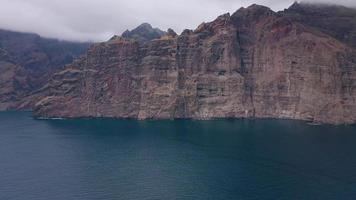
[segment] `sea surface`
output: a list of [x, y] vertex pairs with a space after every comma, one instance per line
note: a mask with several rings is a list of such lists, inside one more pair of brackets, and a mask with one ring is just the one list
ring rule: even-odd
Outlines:
[[178, 121], [145, 121], [98, 119], [62, 120], [33, 120], [31, 112], [0, 112], [0, 200], [121, 200], [190, 199], [194, 200], [245, 199], [319, 199], [324, 200], [331, 199], [356, 200], [356, 126], [331, 126], [327, 125], [317, 126], [298, 121], [278, 120], [260, 120]]

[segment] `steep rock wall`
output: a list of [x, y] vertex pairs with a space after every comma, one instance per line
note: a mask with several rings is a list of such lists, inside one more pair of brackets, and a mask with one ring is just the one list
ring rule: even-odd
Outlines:
[[149, 119], [169, 119], [184, 118], [203, 119], [226, 118], [273, 118], [296, 119], [335, 124], [356, 123], [356, 70], [355, 49], [333, 37], [311, 26], [303, 24], [262, 6], [254, 5], [239, 10], [231, 16], [227, 14], [219, 17], [213, 22], [201, 24], [196, 30], [185, 30], [180, 36], [170, 35], [141, 44], [133, 40], [118, 38], [91, 47], [86, 56], [70, 65], [63, 71], [55, 75], [50, 83], [38, 93], [42, 100], [36, 104], [35, 115], [43, 117], [107, 117]]

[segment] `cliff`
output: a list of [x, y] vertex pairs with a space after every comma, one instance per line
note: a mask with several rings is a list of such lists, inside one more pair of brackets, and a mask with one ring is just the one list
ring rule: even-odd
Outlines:
[[61, 41], [43, 38], [35, 34], [15, 32], [14, 31], [0, 30], [0, 68], [1, 72], [0, 77], [0, 110], [15, 109], [31, 109], [38, 100], [31, 97], [32, 93], [39, 89], [49, 81], [53, 73], [64, 68], [64, 65], [73, 62], [74, 58], [85, 53], [90, 44], [86, 43], [80, 43]]
[[[51, 81], [37, 94], [40, 100], [35, 106], [35, 115], [43, 117], [105, 117], [147, 119], [178, 119], [182, 118], [203, 119], [228, 118], [268, 118], [295, 119], [334, 124], [356, 123], [356, 52], [353, 44], [348, 42], [353, 40], [336, 37], [331, 24], [323, 24], [330, 27], [323, 28], [300, 18], [303, 9], [295, 9], [295, 6], [304, 7], [309, 10], [308, 5], [298, 4], [282, 12], [277, 13], [264, 6], [254, 5], [247, 8], [241, 8], [232, 15], [226, 14], [209, 23], [203, 23], [195, 30], [186, 30], [179, 36], [170, 30], [168, 35], [143, 43], [128, 39], [117, 37], [107, 42], [93, 45], [84, 56], [53, 76]], [[323, 15], [313, 14], [314, 20], [322, 20]]]

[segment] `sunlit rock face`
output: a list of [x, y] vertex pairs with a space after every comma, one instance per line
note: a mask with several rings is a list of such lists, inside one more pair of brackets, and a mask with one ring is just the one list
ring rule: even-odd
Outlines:
[[[209, 23], [203, 23], [195, 30], [185, 30], [181, 35], [177, 35], [171, 30], [159, 39], [154, 39], [143, 43], [136, 40], [116, 37], [107, 42], [94, 45], [89, 49], [86, 56], [74, 62], [62, 71], [54, 75], [49, 83], [40, 91], [34, 114], [43, 117], [106, 117], [148, 119], [178, 119], [182, 118], [203, 119], [228, 118], [269, 118], [296, 119], [335, 124], [356, 123], [356, 56], [354, 44], [335, 36], [329, 29], [333, 24], [325, 24], [326, 28], [322, 28], [300, 18], [296, 6], [310, 8], [303, 4], [298, 4], [282, 12], [276, 13], [266, 7], [255, 5], [240, 9], [233, 14], [226, 14]], [[313, 13], [313, 18], [320, 21], [323, 16]]]

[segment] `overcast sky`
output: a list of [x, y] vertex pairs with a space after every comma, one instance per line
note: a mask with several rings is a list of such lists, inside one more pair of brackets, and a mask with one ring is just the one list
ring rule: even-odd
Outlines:
[[[0, 28], [21, 31], [38, 33], [42, 36], [75, 41], [103, 41], [108, 39], [114, 34], [120, 34], [127, 29], [131, 29], [144, 22], [148, 22], [154, 26], [163, 29], [172, 28], [179, 33], [186, 28], [193, 29], [203, 22], [211, 21], [219, 15], [228, 12], [232, 13], [242, 6], [246, 7], [254, 3], [268, 6], [276, 11], [286, 8], [292, 4], [294, 0], [0, 0]], [[349, 6], [356, 6], [356, 0], [338, 0], [337, 3]], [[336, 2], [333, 0], [312, 0], [318, 2]]]

